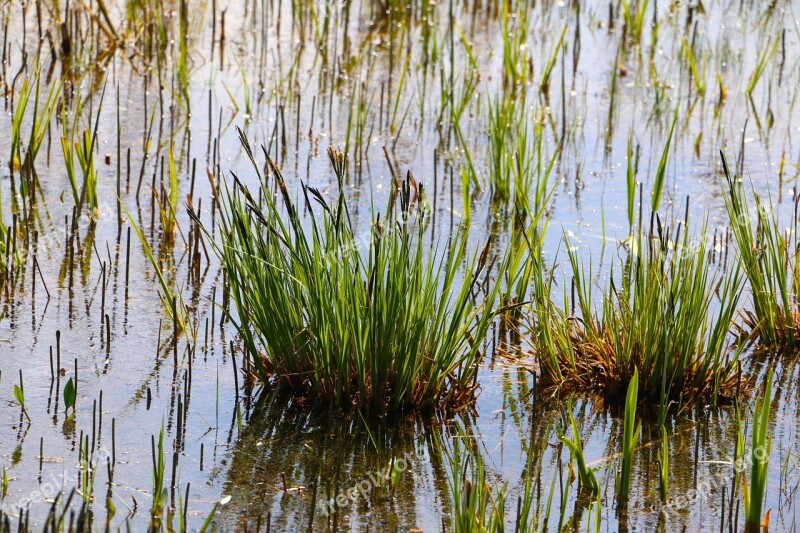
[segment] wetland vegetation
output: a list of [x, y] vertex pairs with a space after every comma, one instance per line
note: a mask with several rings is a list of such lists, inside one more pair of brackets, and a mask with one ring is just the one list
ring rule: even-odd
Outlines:
[[800, 482], [798, 192], [797, 100], [800, 77], [800, 6], [792, 1], [716, 0], [540, 0], [309, 0], [11, 0], [0, 5], [2, 123], [0, 140], [0, 530], [341, 531], [796, 531]]

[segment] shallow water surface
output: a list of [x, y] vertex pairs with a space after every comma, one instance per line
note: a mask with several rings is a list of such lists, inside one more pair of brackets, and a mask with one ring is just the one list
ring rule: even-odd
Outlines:
[[[236, 130], [277, 162], [296, 196], [305, 182], [332, 198], [338, 186], [325, 152], [329, 145], [345, 151], [350, 167], [345, 189], [358, 230], [369, 233], [374, 215], [385, 211], [394, 180], [409, 171], [426, 188], [432, 211], [425, 237], [442, 251], [458, 228], [468, 228], [470, 251], [479, 252], [491, 236], [491, 253], [499, 258], [512, 240], [515, 195], [531, 208], [546, 208], [549, 223], [542, 255], [558, 274], [558, 293], [571, 291], [566, 248], [573, 247], [600, 288], [618, 274], [631, 228], [628, 212], [628, 145], [638, 155], [634, 212], [647, 223], [660, 160], [676, 117], [658, 210], [661, 221], [673, 227], [688, 216], [694, 239], [708, 239], [720, 269], [732, 262], [720, 149], [786, 226], [795, 215], [794, 193], [800, 162], [796, 101], [800, 70], [799, 3], [719, 0], [632, 2], [631, 10], [646, 7], [639, 28], [626, 22], [626, 2], [382, 2], [194, 1], [7, 2], [2, 13], [4, 111], [0, 130], [2, 222], [9, 230], [7, 255], [19, 254], [15, 268], [4, 276], [0, 304], [0, 460], [5, 476], [2, 516], [39, 530], [53, 505], [69, 524], [86, 502], [92, 527], [261, 530], [450, 531], [456, 453], [482, 458], [493, 491], [506, 484], [505, 518], [511, 530], [523, 493], [533, 494], [539, 528], [606, 531], [742, 529], [744, 522], [741, 479], [732, 475], [737, 428], [734, 405], [686, 410], [667, 419], [670, 465], [668, 505], [660, 501], [657, 457], [662, 445], [659, 425], [645, 419], [634, 463], [628, 510], [617, 506], [613, 490], [622, 430], [621, 407], [578, 397], [573, 405], [588, 465], [597, 468], [601, 503], [578, 493], [558, 431], [566, 426], [565, 401], [536, 385], [537, 363], [525, 325], [516, 339], [497, 324], [486, 347], [476, 403], [458, 414], [405, 415], [378, 421], [241, 385], [242, 349], [234, 325], [226, 319], [225, 275], [210, 243], [220, 232], [213, 183], [231, 183], [233, 173], [253, 191], [260, 186]], [[800, 415], [796, 364], [756, 360], [746, 366], [755, 377], [774, 366], [776, 378], [770, 429], [773, 436], [766, 505], [773, 531], [796, 530]], [[491, 117], [499, 105], [514, 100], [515, 130], [501, 140], [520, 149], [502, 176], [493, 154]], [[191, 331], [177, 336], [154, 268], [132, 224], [141, 229], [169, 285], [187, 302]], [[51, 87], [60, 92], [35, 159], [35, 178], [22, 184], [23, 159]], [[78, 153], [95, 131], [96, 206], [88, 205]], [[160, 433], [163, 441], [164, 522], [153, 521], [154, 467]], [[175, 241], [168, 243], [163, 203], [172, 191], [171, 172], [178, 181]], [[183, 204], [191, 205], [210, 232], [201, 242]], [[13, 127], [26, 82], [33, 91], [18, 128]], [[72, 186], [64, 153], [73, 144], [78, 190]], [[65, 385], [78, 382], [74, 410], [65, 406]], [[743, 418], [751, 421], [752, 396], [742, 393]], [[16, 384], [24, 391], [24, 413], [13, 391]]]

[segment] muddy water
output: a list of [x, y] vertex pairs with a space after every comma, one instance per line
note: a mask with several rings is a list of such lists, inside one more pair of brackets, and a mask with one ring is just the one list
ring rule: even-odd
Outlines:
[[[620, 245], [628, 234], [626, 174], [628, 139], [640, 147], [639, 173], [646, 210], [674, 109], [679, 117], [667, 167], [661, 211], [666, 220], [682, 219], [687, 208], [696, 231], [707, 216], [711, 235], [725, 233], [719, 150], [738, 161], [758, 192], [788, 221], [797, 173], [798, 8], [791, 1], [771, 8], [756, 2], [704, 1], [702, 10], [690, 3], [654, 2], [646, 9], [640, 47], [633, 43], [621, 9], [604, 3], [544, 2], [529, 10], [526, 32], [517, 45], [519, 79], [504, 87], [504, 34], [521, 35], [519, 11], [513, 6], [505, 29], [501, 7], [458, 2], [381, 13], [376, 3], [310, 4], [297, 12], [289, 1], [229, 5], [223, 17], [222, 5], [189, 1], [188, 103], [177, 89], [179, 4], [157, 7], [172, 38], [160, 71], [138, 32], [124, 33], [125, 6], [108, 3], [108, 17], [128, 44], [111, 48], [93, 8], [71, 5], [69, 26], [86, 47], [73, 58], [72, 90], [100, 106], [96, 154], [98, 178], [96, 217], [78, 217], [72, 231], [73, 202], [60, 145], [62, 123], [54, 117], [36, 162], [39, 187], [29, 226], [39, 239], [0, 298], [0, 462], [10, 478], [2, 509], [13, 518], [26, 507], [33, 527], [41, 525], [58, 490], [80, 488], [70, 504], [76, 513], [83, 493], [91, 501], [95, 526], [145, 528], [150, 522], [153, 486], [151, 445], [164, 427], [167, 502], [186, 514], [190, 530], [200, 528], [220, 498], [231, 496], [212, 521], [221, 530], [270, 524], [274, 529], [440, 530], [447, 521], [454, 440], [483, 456], [492, 486], [508, 485], [507, 521], [512, 524], [525, 477], [532, 479], [542, 523], [555, 530], [561, 520], [595, 527], [598, 510], [568, 487], [567, 452], [556, 446], [564, 406], [534, 388], [535, 361], [522, 342], [519, 360], [509, 362], [489, 345], [475, 409], [449, 419], [409, 417], [368, 428], [358, 415], [312, 409], [268, 394], [251, 398], [236, 394], [230, 345], [237, 346], [235, 328], [222, 320], [222, 273], [209, 245], [199, 276], [189, 275], [186, 240], [192, 224], [181, 207], [177, 243], [163, 263], [170, 286], [179, 287], [191, 309], [197, 335], [172, 341], [173, 327], [159, 296], [160, 285], [141, 245], [124, 212], [118, 225], [116, 195], [119, 175], [121, 201], [158, 251], [162, 232], [152, 190], [161, 191], [163, 161], [173, 143], [182, 205], [188, 194], [210, 228], [213, 216], [209, 172], [224, 180], [232, 170], [252, 188], [258, 183], [239, 145], [236, 126], [273, 155], [294, 187], [303, 181], [331, 194], [336, 183], [324, 152], [329, 144], [347, 150], [351, 165], [347, 193], [358, 210], [358, 227], [368, 229], [372, 211], [384, 210], [392, 184], [390, 165], [426, 184], [435, 213], [429, 237], [439, 243], [461, 225], [469, 225], [472, 248], [479, 249], [492, 234], [499, 254], [511, 227], [510, 207], [491, 200], [487, 106], [494, 97], [524, 93], [529, 135], [540, 135], [542, 164], [556, 158], [545, 188], [554, 190], [545, 253], [554, 263], [564, 256], [564, 234], [589, 262], [601, 286], [624, 251]], [[665, 508], [658, 498], [659, 429], [646, 424], [634, 468], [632, 500], [626, 512], [614, 505], [614, 478], [622, 422], [616, 412], [580, 400], [575, 408], [588, 462], [598, 467], [601, 484], [600, 530], [703, 530], [744, 524], [741, 487], [732, 488], [732, 459], [736, 434], [733, 408], [687, 412], [669, 421], [671, 496], [695, 495]], [[4, 80], [9, 88], [0, 136], [4, 164], [10, 154], [12, 113], [23, 80], [41, 63], [44, 78], [52, 62], [55, 78], [66, 66], [39, 38], [38, 26], [55, 36], [63, 13], [11, 3], [2, 8], [8, 43]], [[797, 368], [775, 365], [778, 373], [767, 506], [775, 531], [795, 525], [798, 449]], [[13, 194], [21, 182], [3, 164], [3, 223], [26, 216]], [[64, 410], [64, 387], [78, 368], [75, 417]], [[80, 456], [82, 435], [94, 464], [93, 491], [79, 475], [88, 471]], [[360, 496], [329, 516], [326, 503], [353, 488]], [[391, 487], [379, 477], [400, 457], [407, 462]], [[28, 422], [13, 395], [21, 369]], [[479, 184], [465, 193], [461, 176], [472, 163]], [[763, 54], [766, 68], [749, 96], [746, 90]], [[685, 46], [693, 48], [704, 90], [690, 69]], [[551, 55], [555, 58], [547, 91], [539, 87]], [[451, 112], [463, 99], [459, 137]], [[64, 107], [69, 121], [76, 115], [74, 101]], [[471, 217], [465, 217], [464, 194], [471, 198]], [[81, 129], [94, 123], [84, 108]]]

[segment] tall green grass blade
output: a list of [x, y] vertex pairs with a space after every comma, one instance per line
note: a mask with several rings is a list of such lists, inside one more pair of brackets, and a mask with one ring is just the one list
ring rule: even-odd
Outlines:
[[161, 288], [160, 297], [166, 313], [175, 324], [177, 333], [180, 334], [187, 331], [187, 311], [180, 294], [176, 295], [168, 284], [157, 259], [152, 249], [149, 244], [145, 235], [133, 218], [127, 208], [123, 205], [122, 207], [143, 248], [145, 255], [149, 260], [154, 269]]
[[775, 38], [773, 42], [767, 45], [763, 50], [757, 62], [756, 67], [748, 82], [746, 89], [746, 95], [751, 96], [766, 69], [767, 64], [777, 50], [780, 39]]
[[761, 525], [763, 518], [763, 510], [766, 496], [772, 438], [770, 431], [770, 405], [772, 398], [772, 390], [773, 372], [771, 368], [767, 374], [764, 394], [755, 404], [751, 437], [751, 445], [749, 461], [751, 466], [749, 489], [745, 485], [744, 496], [746, 523], [754, 525]]
[[669, 441], [666, 427], [662, 425], [661, 428], [661, 447], [658, 458], [659, 472], [659, 492], [662, 503], [667, 503], [668, 496], [670, 464], [669, 459]]
[[622, 446], [622, 456], [620, 464], [620, 469], [617, 479], [617, 495], [618, 501], [621, 505], [626, 506], [630, 490], [630, 480], [635, 449], [638, 444], [641, 430], [641, 423], [637, 422], [636, 417], [638, 398], [638, 387], [639, 383], [638, 370], [635, 369], [629, 385], [626, 397], [623, 427]]
[[664, 185], [666, 178], [666, 173], [668, 158], [673, 137], [678, 115], [677, 105], [675, 110], [664, 149], [656, 171], [651, 207], [652, 211], [657, 212], [659, 208]]
[[732, 175], [725, 156], [721, 153], [722, 163], [727, 182], [728, 190], [724, 198], [738, 252], [738, 261], [747, 276], [753, 304], [753, 311], [743, 311], [745, 325], [749, 327], [751, 337], [773, 351], [781, 349], [795, 350], [799, 344], [796, 332], [799, 307], [797, 302], [798, 286], [797, 281], [800, 277], [795, 249], [781, 229], [775, 216], [768, 204], [764, 204], [758, 195], [753, 192], [753, 201], [758, 211], [752, 216], [750, 209], [751, 202], [746, 195], [743, 184], [739, 178]]

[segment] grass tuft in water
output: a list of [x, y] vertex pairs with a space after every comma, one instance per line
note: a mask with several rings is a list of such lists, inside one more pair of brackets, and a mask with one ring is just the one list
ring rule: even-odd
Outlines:
[[[658, 406], [661, 422], [672, 405], [682, 409], [690, 405], [716, 404], [721, 399], [732, 398], [737, 386], [736, 364], [740, 348], [733, 348], [729, 330], [741, 295], [743, 278], [737, 266], [725, 273], [714, 267], [705, 229], [696, 241], [689, 241], [689, 231], [681, 232], [681, 223], [674, 232], [662, 227], [658, 217], [653, 217], [649, 234], [646, 238], [641, 230], [628, 241], [629, 248], [619, 275], [612, 273], [600, 300], [593, 293], [592, 267], [581, 262], [571, 246], [568, 252], [573, 284], [571, 296], [564, 288], [563, 306], [560, 310], [551, 297], [555, 277], [544, 269], [535, 269], [532, 332], [532, 344], [538, 355], [543, 385], [569, 391], [595, 393], [612, 401], [621, 397], [634, 373], [638, 370], [640, 399]], [[598, 312], [597, 301], [603, 305]]]
[[[745, 327], [749, 328], [750, 336], [765, 348], [775, 351], [798, 349], [796, 329], [800, 315], [800, 305], [797, 298], [800, 287], [800, 272], [794, 247], [789, 235], [780, 230], [777, 219], [767, 204], [763, 204], [760, 197], [754, 193], [754, 202], [757, 206], [756, 223], [755, 228], [750, 212], [750, 205], [741, 180], [732, 175], [726, 159], [722, 153], [722, 163], [728, 186], [725, 202], [731, 223], [731, 229], [738, 248], [738, 260], [746, 274], [750, 286], [753, 310], [743, 310]], [[796, 215], [798, 206], [797, 199], [794, 206]], [[795, 221], [792, 231], [797, 230]]]
[[[267, 160], [281, 199], [282, 207], [259, 174], [264, 200], [259, 202], [238, 179], [223, 195], [225, 233], [217, 250], [228, 276], [235, 312], [230, 315], [240, 334], [257, 380], [287, 386], [292, 392], [325, 402], [356, 407], [374, 415], [407, 409], [460, 409], [473, 400], [482, 345], [495, 314], [490, 308], [497, 296], [497, 283], [479, 304], [472, 291], [487, 263], [487, 254], [469, 256], [464, 232], [453, 237], [447, 249], [430, 248], [422, 240], [427, 213], [407, 179], [400, 194], [400, 211], [384, 219], [375, 216], [370, 227], [360, 232], [352, 222], [344, 191], [346, 161], [344, 153], [331, 149], [328, 153], [339, 184], [338, 197], [327, 201], [317, 189], [303, 185], [304, 206], [294, 203], [280, 170], [271, 159]], [[242, 137], [245, 149], [259, 171], [246, 138]], [[303, 221], [298, 213], [303, 208], [312, 215]]]

